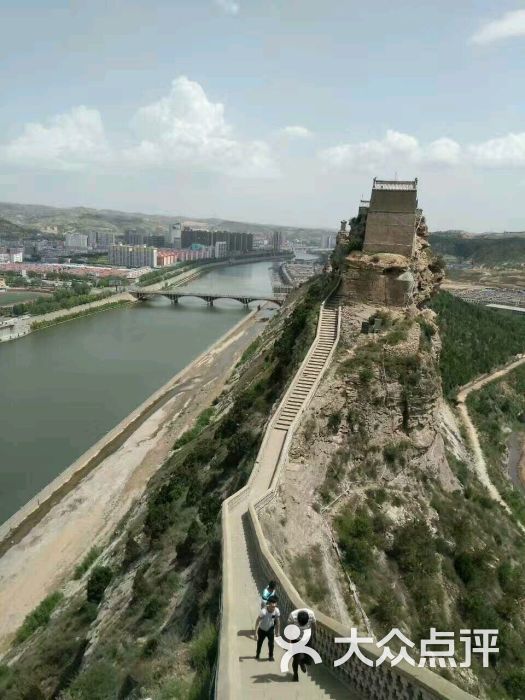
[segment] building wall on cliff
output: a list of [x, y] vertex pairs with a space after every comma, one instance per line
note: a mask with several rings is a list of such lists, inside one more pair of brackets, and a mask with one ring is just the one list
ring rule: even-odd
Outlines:
[[415, 209], [409, 212], [389, 211], [374, 211], [370, 209], [367, 217], [365, 237], [363, 249], [365, 253], [389, 252], [399, 254], [409, 258], [413, 256], [415, 233]]
[[341, 293], [346, 302], [357, 301], [367, 303], [404, 307], [409, 299], [411, 284], [409, 280], [402, 280], [398, 279], [403, 271], [396, 269], [389, 270], [357, 267], [349, 265], [342, 279]]

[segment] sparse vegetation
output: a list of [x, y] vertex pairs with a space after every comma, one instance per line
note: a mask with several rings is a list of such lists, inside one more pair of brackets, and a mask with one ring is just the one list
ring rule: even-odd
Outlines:
[[46, 626], [53, 612], [63, 599], [63, 594], [60, 592], [54, 592], [48, 596], [25, 618], [24, 622], [16, 634], [15, 643], [20, 644], [28, 638], [38, 629]]
[[297, 583], [304, 592], [306, 596], [306, 600], [312, 604], [322, 607], [329, 593], [329, 589], [323, 569], [323, 557], [320, 545], [314, 545], [309, 549], [307, 554], [297, 555], [293, 560], [291, 566]]
[[76, 566], [73, 576], [73, 578], [77, 580], [81, 578], [86, 571], [87, 571], [100, 555], [101, 551], [100, 547], [93, 547], [84, 558], [80, 564]]

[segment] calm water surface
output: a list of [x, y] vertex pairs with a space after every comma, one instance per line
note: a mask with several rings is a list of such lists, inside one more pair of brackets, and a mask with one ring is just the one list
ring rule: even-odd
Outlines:
[[[0, 523], [5, 520], [159, 387], [213, 343], [248, 312], [238, 303], [226, 300], [209, 309], [201, 300], [187, 299], [175, 306], [163, 299], [111, 310], [49, 328], [12, 342], [0, 344]], [[241, 292], [271, 294], [270, 263], [255, 263], [211, 271], [188, 285], [188, 289], [230, 293]]]

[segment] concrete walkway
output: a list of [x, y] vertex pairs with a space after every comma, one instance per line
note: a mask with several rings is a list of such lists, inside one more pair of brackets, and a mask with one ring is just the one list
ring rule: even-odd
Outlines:
[[[281, 699], [328, 698], [352, 700], [356, 698], [321, 665], [314, 667], [304, 675], [300, 670], [299, 684], [292, 681], [291, 669], [286, 673], [280, 672], [280, 660], [284, 652], [275, 644], [275, 662], [269, 662], [267, 643], [264, 643], [260, 662], [255, 659], [256, 642], [254, 636], [255, 619], [260, 608], [260, 592], [266, 583], [254, 558], [247, 513], [250, 502], [255, 502], [266, 493], [276, 475], [280, 460], [284, 459], [290, 436], [300, 415], [311, 398], [313, 388], [323, 372], [338, 336], [339, 311], [337, 307], [327, 308], [322, 306], [320, 320], [315, 341], [273, 418], [263, 441], [252, 476], [246, 488], [230, 499], [224, 517], [225, 559], [223, 563], [225, 581], [223, 626], [222, 635], [228, 635], [224, 644], [221, 640], [221, 656], [219, 664], [218, 697], [222, 700], [229, 698], [256, 698]], [[281, 633], [287, 620], [281, 619]]]

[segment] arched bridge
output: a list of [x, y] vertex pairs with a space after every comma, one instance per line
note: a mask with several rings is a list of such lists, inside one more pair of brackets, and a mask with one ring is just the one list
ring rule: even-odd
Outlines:
[[151, 291], [131, 290], [130, 293], [136, 298], [141, 301], [160, 296], [163, 296], [169, 299], [174, 303], [178, 303], [179, 299], [187, 297], [194, 297], [202, 299], [209, 305], [213, 307], [214, 301], [221, 299], [232, 299], [238, 301], [246, 306], [255, 301], [271, 302], [279, 306], [283, 305], [285, 295], [261, 295], [253, 294], [249, 295], [241, 294], [213, 293], [197, 291], [183, 291], [165, 290]]

